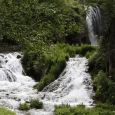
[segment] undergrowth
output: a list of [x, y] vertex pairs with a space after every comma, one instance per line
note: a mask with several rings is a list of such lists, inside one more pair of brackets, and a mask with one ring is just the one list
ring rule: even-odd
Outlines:
[[95, 47], [88, 45], [80, 45], [82, 46], [75, 45], [64, 44], [57, 43], [59, 44], [56, 44], [46, 48], [42, 51], [42, 48], [40, 51], [36, 49], [33, 49], [33, 48], [27, 52], [26, 51], [23, 60], [23, 64], [27, 74], [31, 76], [40, 82], [34, 87], [36, 88], [40, 91], [46, 86], [52, 82], [56, 79], [57, 79], [61, 72], [62, 72], [66, 65], [66, 61], [70, 58], [68, 57], [73, 57], [77, 54], [84, 56], [88, 53], [86, 52], [91, 52], [95, 50]]

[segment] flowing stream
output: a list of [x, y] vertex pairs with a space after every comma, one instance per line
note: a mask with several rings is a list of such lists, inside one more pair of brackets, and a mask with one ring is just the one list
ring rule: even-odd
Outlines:
[[[57, 105], [64, 104], [68, 104], [72, 106], [78, 105], [79, 104], [83, 104], [87, 106], [91, 106], [93, 103], [92, 97], [94, 94], [92, 89], [91, 78], [90, 74], [86, 71], [88, 71], [88, 60], [84, 57], [77, 56], [73, 58], [70, 58], [67, 62], [66, 68], [64, 70], [57, 80], [56, 80], [49, 85], [44, 88], [42, 92], [37, 92], [33, 87], [36, 83], [33, 79], [25, 75], [21, 64], [21, 60], [22, 56], [21, 53], [13, 52], [15, 53], [1, 54], [0, 55], [0, 106], [8, 107], [9, 108], [15, 111], [16, 111], [17, 115], [53, 115], [54, 106]], [[23, 112], [18, 110], [19, 104], [24, 102], [28, 102], [32, 99], [38, 99], [42, 101], [44, 105], [43, 109], [38, 110], [32, 109], [26, 112]]]

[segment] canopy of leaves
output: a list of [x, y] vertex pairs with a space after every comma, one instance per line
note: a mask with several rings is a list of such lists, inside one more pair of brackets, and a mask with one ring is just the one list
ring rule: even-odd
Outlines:
[[83, 29], [84, 21], [83, 22], [84, 13], [83, 6], [77, 2], [68, 0], [1, 0], [0, 3], [0, 37], [6, 39], [14, 40], [17, 42], [25, 43], [29, 41], [30, 42], [37, 42], [38, 40], [47, 41], [51, 41], [55, 42], [59, 41], [63, 41], [65, 36], [69, 35], [68, 34], [76, 32], [77, 33], [78, 33], [84, 30]]

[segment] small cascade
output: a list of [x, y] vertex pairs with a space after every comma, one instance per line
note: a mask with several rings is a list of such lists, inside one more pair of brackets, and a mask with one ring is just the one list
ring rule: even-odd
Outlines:
[[0, 54], [0, 81], [8, 81], [13, 82], [17, 80], [16, 75], [16, 74], [24, 72], [23, 71], [21, 64], [18, 62], [21, 61], [15, 58], [16, 56], [20, 56], [21, 58], [21, 55], [17, 53], [12, 54], [14, 55], [10, 54], [6, 55], [2, 54]]
[[101, 15], [99, 7], [95, 6], [97, 7], [91, 7], [91, 5], [88, 9], [86, 19], [87, 27], [88, 29], [89, 39], [91, 43], [91, 45], [98, 45], [98, 37], [101, 35], [102, 31], [102, 24]]
[[21, 61], [22, 55], [20, 53], [14, 52], [16, 53], [0, 54], [0, 106], [2, 106], [7, 107], [13, 110], [16, 110], [18, 108], [19, 104], [23, 102], [28, 101], [35, 95], [36, 95], [36, 91], [31, 88], [37, 83], [29, 77], [22, 74], [24, 73], [21, 63]]
[[93, 92], [92, 88], [91, 79], [90, 75], [87, 73], [88, 67], [88, 60], [85, 58], [78, 56], [74, 57], [76, 58], [70, 58], [65, 69], [62, 73], [59, 78], [49, 85], [43, 89], [44, 94], [43, 95], [44, 99], [43, 100], [44, 103], [51, 103], [49, 104], [54, 105], [67, 104], [73, 106], [81, 104], [83, 104], [87, 106], [91, 106], [93, 104], [93, 100], [91, 98], [93, 94], [92, 92]]
[[[17, 115], [27, 115], [25, 114], [34, 115], [53, 115], [54, 106], [57, 105], [64, 104], [68, 104], [72, 106], [78, 105], [79, 104], [83, 104], [87, 106], [91, 106], [93, 103], [92, 97], [93, 93], [90, 75], [87, 73], [88, 67], [88, 61], [87, 59], [83, 57], [77, 56], [73, 58], [70, 58], [65, 69], [59, 77], [59, 78], [44, 88], [42, 92], [37, 92], [33, 87], [36, 83], [33, 79], [23, 74], [25, 72], [24, 71], [21, 64], [21, 59], [22, 55], [19, 53], [15, 52], [15, 53], [4, 54], [0, 54], [0, 106], [8, 107], [9, 108], [15, 111], [16, 111]], [[30, 102], [31, 99], [38, 99], [43, 102], [44, 106], [44, 108], [39, 110], [34, 109], [24, 112], [18, 110], [19, 104], [25, 102]]]

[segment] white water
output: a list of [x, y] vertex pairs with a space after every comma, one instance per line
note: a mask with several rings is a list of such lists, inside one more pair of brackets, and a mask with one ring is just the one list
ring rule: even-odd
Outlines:
[[98, 45], [98, 37], [100, 36], [102, 29], [101, 19], [101, 15], [99, 7], [91, 7], [91, 5], [88, 9], [87, 16], [86, 15], [86, 20], [89, 36], [89, 40], [90, 38], [91, 45]]
[[[23, 69], [20, 60], [22, 58], [16, 58], [22, 56], [20, 53], [11, 53], [7, 54], [0, 54], [0, 105], [6, 107], [7, 107], [16, 111], [18, 115], [25, 115], [30, 112], [30, 115], [51, 115], [54, 113], [52, 112], [54, 109], [54, 105], [67, 104], [74, 106], [79, 104], [83, 104], [87, 106], [91, 106], [93, 104], [93, 100], [91, 98], [92, 94], [93, 96], [92, 89], [91, 80], [90, 76], [87, 72], [88, 66], [87, 67], [88, 62], [86, 58], [77, 56], [74, 58], [70, 58], [65, 69], [57, 80], [56, 80], [48, 86], [44, 88], [45, 89], [41, 92], [37, 93], [37, 91], [32, 88], [36, 83], [36, 82], [29, 77], [24, 75], [23, 74]], [[32, 99], [36, 98], [40, 100], [44, 103], [44, 108], [41, 110], [31, 110], [27, 112], [22, 112], [17, 109], [20, 103], [27, 102], [28, 102]]]

